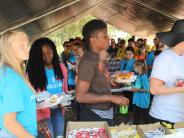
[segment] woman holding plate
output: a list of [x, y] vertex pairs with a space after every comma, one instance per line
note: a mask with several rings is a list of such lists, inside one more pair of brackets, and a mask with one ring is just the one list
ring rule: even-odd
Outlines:
[[[40, 38], [33, 43], [30, 50], [30, 55], [27, 66], [27, 71], [29, 79], [31, 83], [37, 92], [47, 91], [48, 92], [53, 95], [52, 98], [55, 95], [59, 95], [68, 90], [67, 83], [67, 70], [64, 65], [60, 64], [59, 61], [59, 57], [56, 50], [56, 47], [53, 41], [52, 41], [48, 38]], [[45, 123], [47, 124], [52, 136], [52, 138], [63, 135], [64, 125], [64, 117], [62, 113], [62, 108], [59, 106], [54, 106], [56, 107], [38, 110], [37, 109], [38, 127], [39, 131], [38, 136], [40, 138], [44, 137], [40, 131], [42, 131], [43, 125]]]

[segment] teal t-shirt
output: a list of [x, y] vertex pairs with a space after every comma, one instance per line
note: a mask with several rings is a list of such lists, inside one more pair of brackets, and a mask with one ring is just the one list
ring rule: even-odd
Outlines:
[[150, 95], [149, 88], [150, 90], [149, 80], [146, 74], [139, 76], [137, 76], [137, 79], [135, 83], [135, 87], [134, 85], [135, 88], [147, 90], [147, 92], [134, 92], [133, 97], [133, 104], [134, 104], [139, 107], [142, 108], [148, 108], [150, 104]]
[[[68, 66], [68, 85], [70, 85], [75, 86], [76, 84], [75, 80], [76, 76], [76, 70], [71, 69], [70, 64]], [[76, 64], [77, 60], [75, 56], [74, 56], [72, 52], [71, 55], [69, 59], [70, 62], [74, 64]]]
[[135, 59], [130, 59], [132, 60], [127, 61], [129, 60], [121, 60], [120, 63], [120, 71], [129, 71], [129, 72], [133, 71], [133, 67], [134, 65]]
[[7, 129], [3, 127], [3, 116], [7, 113], [17, 112], [17, 116], [16, 118], [19, 123], [23, 126], [26, 131], [35, 136], [37, 136], [37, 128], [36, 109], [36, 102], [35, 95], [33, 92], [21, 77], [21, 76], [12, 69], [11, 68], [6, 66], [7, 67], [0, 67], [0, 128], [10, 133]]
[[[155, 59], [154, 55], [154, 51], [153, 51], [149, 53], [146, 59], [146, 62], [147, 66], [153, 66], [154, 59]], [[149, 68], [147, 75], [148, 73], [148, 77], [150, 77], [152, 69], [151, 71]]]
[[50, 69], [46, 68], [45, 69], [47, 80], [48, 81], [47, 88], [46, 88], [49, 93], [52, 94], [61, 94], [63, 92], [62, 87], [62, 81], [58, 79], [56, 79], [54, 71], [54, 69]]

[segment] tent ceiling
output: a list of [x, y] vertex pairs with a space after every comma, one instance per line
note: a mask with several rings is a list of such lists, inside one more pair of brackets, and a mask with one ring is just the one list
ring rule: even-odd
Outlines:
[[5, 0], [0, 0], [0, 32], [2, 32], [13, 27], [14, 28], [18, 27], [24, 30], [33, 38], [48, 34], [57, 30], [67, 24], [73, 21], [83, 17], [85, 15], [90, 14], [96, 17], [104, 20], [116, 27], [135, 35], [146, 36], [152, 35], [156, 32], [165, 30], [169, 28], [175, 20], [184, 18], [184, 0], [120, 0]]

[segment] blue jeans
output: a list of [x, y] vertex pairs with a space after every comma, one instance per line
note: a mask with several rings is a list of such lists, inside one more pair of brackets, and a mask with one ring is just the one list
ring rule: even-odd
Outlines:
[[[52, 138], [56, 138], [58, 136], [63, 136], [64, 126], [64, 119], [61, 108], [54, 108], [56, 109], [51, 109], [51, 117], [50, 119], [46, 119], [44, 120], [47, 124], [52, 136]], [[44, 136], [42, 134], [38, 132], [38, 138], [44, 138]]]
[[64, 126], [64, 117], [62, 113], [62, 109], [60, 108], [54, 108], [56, 109], [51, 109], [51, 119], [53, 127], [54, 135], [54, 137], [61, 136], [63, 136]]

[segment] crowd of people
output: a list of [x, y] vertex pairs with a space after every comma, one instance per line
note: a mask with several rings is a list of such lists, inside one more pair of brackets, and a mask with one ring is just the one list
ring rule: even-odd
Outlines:
[[[34, 41], [29, 50], [29, 38], [25, 33], [19, 30], [9, 31], [5, 32], [1, 37], [0, 42], [0, 102], [0, 138], [36, 138], [34, 137], [42, 138], [48, 136], [47, 132], [49, 132], [51, 138], [59, 137], [64, 135], [64, 107], [58, 105], [50, 108], [40, 109], [36, 109], [36, 99], [35, 95], [45, 91], [51, 94], [59, 94], [66, 93], [71, 90], [75, 90], [76, 97], [72, 104], [73, 109], [77, 113], [76, 121], [107, 121], [110, 126], [116, 125], [114, 121], [114, 111], [113, 107], [125, 106], [129, 107], [128, 119], [128, 123], [133, 124], [144, 124], [163, 121], [171, 124], [184, 121], [184, 111], [182, 106], [184, 103], [184, 88], [175, 86], [175, 81], [179, 78], [184, 80], [184, 51], [183, 44], [184, 39], [175, 40], [179, 35], [177, 31], [180, 31], [179, 27], [183, 25], [184, 21], [180, 20], [175, 23], [173, 29], [168, 33], [158, 33], [153, 41], [153, 46], [147, 45], [147, 39], [140, 38], [136, 39], [134, 35], [127, 41], [120, 38], [117, 41], [108, 37], [107, 24], [101, 20], [95, 19], [86, 23], [82, 30], [83, 40], [79, 37], [73, 38], [63, 44], [64, 50], [59, 56], [57, 52], [55, 43], [49, 38], [40, 38]], [[124, 71], [133, 72], [138, 76], [131, 89], [122, 92], [122, 95], [115, 95], [111, 93], [111, 88], [119, 85], [111, 79], [111, 74], [107, 67], [107, 61], [112, 59], [118, 62], [119, 69], [115, 71]]]

